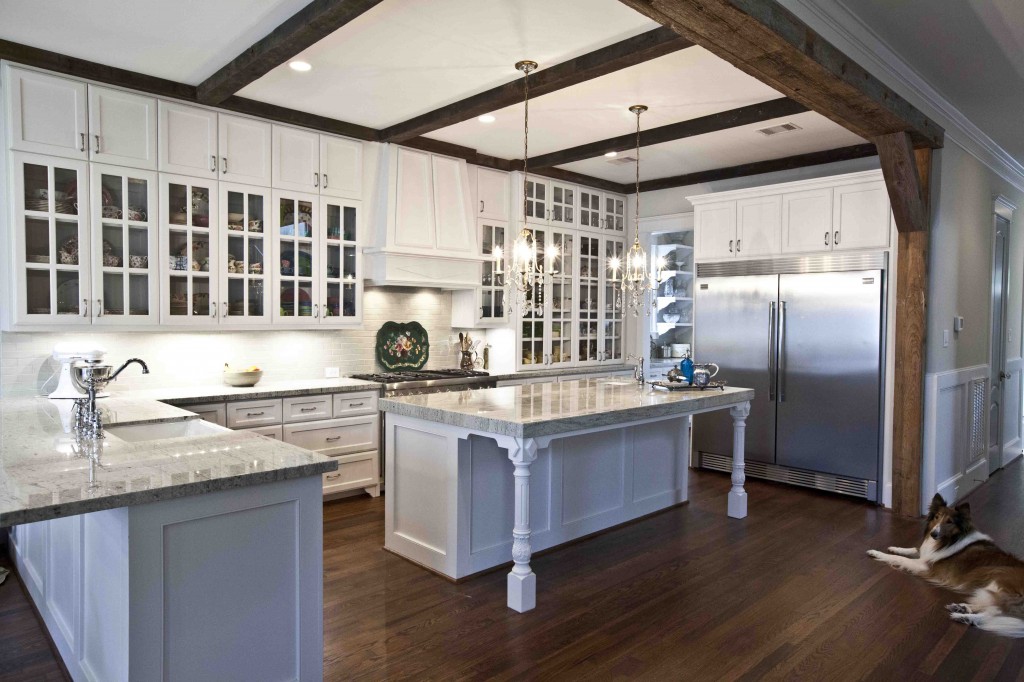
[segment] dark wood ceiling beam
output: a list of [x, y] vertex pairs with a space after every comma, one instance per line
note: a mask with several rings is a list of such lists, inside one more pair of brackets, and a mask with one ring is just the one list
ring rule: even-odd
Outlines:
[[[537, 97], [641, 63], [692, 46], [692, 42], [682, 38], [670, 29], [662, 27], [537, 71], [530, 76], [530, 97]], [[381, 131], [381, 141], [400, 142], [521, 102], [523, 98], [523, 86], [520, 77], [510, 82], [388, 127]]]
[[866, 139], [898, 132], [909, 132], [915, 147], [942, 147], [944, 132], [942, 128], [814, 31], [776, 0], [620, 0], [624, 4], [674, 30], [680, 35], [707, 49], [752, 76]]
[[217, 105], [220, 108], [278, 122], [368, 141], [377, 141], [378, 132], [376, 129], [340, 120], [236, 96], [232, 96]]
[[867, 143], [829, 150], [815, 152], [715, 169], [664, 178], [641, 181], [640, 192], [659, 190], [780, 171], [873, 156], [877, 154], [875, 145]]
[[198, 101], [211, 105], [218, 105], [246, 86], [294, 57], [379, 4], [383, 0], [314, 0], [200, 84], [197, 89]]
[[[809, 111], [805, 105], [785, 97], [641, 131], [640, 146], [649, 146], [802, 113]], [[530, 167], [545, 168], [597, 157], [612, 151], [619, 152], [634, 149], [636, 144], [636, 133], [630, 133], [530, 158]]]

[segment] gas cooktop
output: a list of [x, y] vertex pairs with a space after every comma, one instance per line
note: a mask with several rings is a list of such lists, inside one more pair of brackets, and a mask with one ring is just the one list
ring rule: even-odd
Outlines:
[[427, 392], [420, 389], [445, 390], [460, 390], [456, 387], [487, 387], [496, 385], [487, 372], [474, 370], [448, 369], [439, 370], [416, 370], [352, 375], [354, 379], [376, 382], [384, 385], [385, 396], [394, 395], [394, 391], [408, 392], [406, 391]]

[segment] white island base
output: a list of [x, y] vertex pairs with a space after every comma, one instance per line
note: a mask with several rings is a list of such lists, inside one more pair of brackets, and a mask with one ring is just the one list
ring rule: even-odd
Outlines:
[[[536, 577], [529, 565], [531, 554], [687, 501], [690, 414], [707, 410], [697, 408], [685, 414], [668, 415], [532, 437], [505, 435], [448, 423], [390, 412], [386, 413], [386, 499], [385, 548], [454, 580], [514, 561], [508, 579], [508, 607], [520, 612], [531, 610], [536, 604]], [[745, 419], [749, 412], [749, 395], [743, 395], [741, 401], [711, 409], [731, 409], [736, 424], [733, 487], [728, 498], [728, 516], [746, 517], [746, 494], [743, 489], [743, 450]], [[488, 391], [475, 391], [472, 399], [480, 401]]]
[[82, 514], [16, 526], [11, 530], [12, 550], [18, 572], [31, 595], [73, 679], [109, 682], [145, 680], [321, 680], [323, 671], [322, 556], [322, 478], [318, 475]]

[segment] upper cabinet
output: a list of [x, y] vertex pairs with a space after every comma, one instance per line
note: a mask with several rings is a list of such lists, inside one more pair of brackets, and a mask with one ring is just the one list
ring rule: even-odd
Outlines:
[[41, 73], [7, 66], [4, 73], [8, 95], [8, 118], [11, 130], [11, 145], [12, 149], [84, 160], [88, 159], [88, 144], [87, 84]]
[[150, 170], [157, 170], [157, 99], [115, 89], [88, 85], [88, 107], [89, 129], [88, 143], [91, 161]]
[[230, 182], [269, 186], [271, 182], [271, 124], [253, 119], [223, 114], [218, 114], [218, 149], [220, 178]]
[[603, 229], [620, 234], [624, 232], [626, 223], [625, 219], [626, 197], [622, 195], [607, 193], [603, 193], [604, 203], [605, 208], [602, 225]]
[[161, 171], [197, 177], [216, 178], [218, 174], [217, 112], [201, 108], [162, 101], [159, 104], [159, 148], [160, 154], [159, 167]]
[[476, 255], [476, 244], [475, 225], [466, 209], [470, 202], [467, 165], [463, 160], [431, 154], [432, 188], [435, 223], [435, 248], [447, 253]]
[[353, 199], [362, 199], [363, 191], [362, 175], [363, 163], [363, 145], [358, 141], [326, 135], [320, 135], [319, 165], [320, 169], [320, 194], [328, 196]]
[[695, 255], [698, 260], [769, 257], [782, 254], [806, 254], [843, 250], [888, 248], [890, 244], [891, 214], [887, 191], [880, 170], [693, 197], [696, 242]]
[[477, 218], [492, 220], [508, 220], [510, 205], [510, 181], [508, 173], [485, 168], [477, 167], [476, 172], [477, 202]]
[[342, 198], [362, 199], [362, 143], [355, 141], [284, 126], [273, 125], [273, 171], [272, 184], [276, 188], [315, 193]]

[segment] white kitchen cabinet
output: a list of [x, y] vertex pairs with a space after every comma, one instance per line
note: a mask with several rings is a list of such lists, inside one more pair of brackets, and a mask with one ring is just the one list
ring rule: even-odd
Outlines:
[[378, 450], [380, 429], [378, 413], [369, 415], [331, 419], [299, 424], [285, 424], [283, 429], [284, 441], [291, 444], [328, 456], [345, 455]]
[[39, 72], [6, 66], [4, 76], [7, 93], [7, 108], [11, 149], [83, 160], [88, 159], [87, 87], [85, 83]]
[[604, 213], [602, 227], [606, 230], [621, 234], [625, 232], [626, 224], [625, 212], [627, 203], [625, 195], [614, 194], [606, 192], [602, 194], [604, 203]]
[[736, 222], [736, 201], [723, 201], [703, 204], [695, 204], [694, 209], [694, 216], [696, 236], [695, 246], [697, 259], [717, 259], [735, 257]]
[[157, 170], [157, 138], [158, 104], [155, 98], [140, 95], [125, 91], [89, 84], [88, 89], [88, 101], [89, 129], [88, 144], [91, 161], [150, 170]]
[[549, 181], [549, 189], [551, 198], [548, 219], [548, 224], [555, 227], [568, 228], [575, 228], [578, 223], [578, 188], [574, 185], [565, 184], [555, 181]]
[[284, 126], [272, 125], [273, 159], [272, 186], [276, 189], [313, 193], [318, 193], [320, 186], [320, 136], [316, 133]]
[[550, 198], [548, 182], [542, 178], [530, 177], [526, 180], [524, 189], [522, 179], [522, 174], [518, 173], [513, 175], [513, 180], [517, 187], [516, 195], [518, 199], [513, 214], [517, 221], [521, 219], [519, 208], [522, 203], [522, 194], [525, 190], [525, 218], [529, 224], [547, 225], [550, 212]]
[[601, 230], [603, 225], [602, 200], [602, 194], [598, 191], [580, 187], [579, 190], [579, 227], [582, 229]]
[[319, 222], [315, 242], [315, 251], [321, 261], [318, 270], [317, 286], [320, 324], [327, 326], [358, 325], [362, 319], [363, 274], [360, 241], [362, 214], [362, 204], [358, 201], [320, 196]]
[[322, 261], [316, 247], [319, 242], [320, 212], [319, 195], [282, 191], [274, 189], [273, 194], [273, 247], [274, 260], [271, 267], [271, 284], [273, 292], [272, 317], [274, 325], [307, 324], [318, 322], [320, 313], [320, 285]]
[[319, 135], [320, 192], [322, 195], [359, 200], [363, 198], [362, 174], [363, 164], [363, 144], [358, 141], [326, 135]]
[[219, 324], [231, 326], [269, 323], [271, 319], [270, 288], [271, 242], [268, 223], [271, 199], [271, 189], [222, 181], [218, 183], [220, 218], [218, 222], [219, 258], [211, 261], [211, 267], [218, 280]]
[[485, 168], [476, 167], [478, 219], [508, 221], [510, 205], [510, 178], [508, 173]]
[[282, 423], [283, 413], [283, 401], [279, 397], [270, 399], [228, 402], [226, 406], [226, 426], [233, 429], [238, 428], [248, 428], [274, 425]]
[[271, 184], [272, 134], [272, 124], [254, 119], [238, 116], [218, 114], [218, 136], [219, 176], [222, 180], [238, 183], [254, 184], [266, 187]]
[[91, 324], [90, 283], [91, 266], [89, 219], [88, 164], [82, 161], [16, 152], [11, 157], [11, 184], [13, 211], [13, 245], [14, 301], [11, 324], [67, 327]]
[[435, 249], [446, 254], [464, 254], [475, 255], [477, 242], [475, 233], [475, 221], [472, 221], [468, 209], [470, 202], [468, 176], [464, 161], [444, 156], [432, 155], [431, 160], [434, 210], [435, 218]]
[[215, 111], [161, 100], [158, 105], [159, 119], [159, 171], [203, 178], [218, 178], [218, 115]]
[[161, 324], [166, 325], [181, 325], [202, 326], [215, 325], [219, 314], [217, 265], [219, 261], [219, 194], [217, 180], [160, 173], [159, 178], [160, 241], [161, 303]]
[[802, 253], [831, 250], [832, 240], [832, 188], [826, 187], [785, 193], [781, 196], [782, 208], [781, 253]]
[[607, 265], [614, 257], [619, 263], [624, 263], [625, 242], [621, 239], [606, 237], [602, 239], [604, 255], [604, 269], [602, 273], [603, 297], [601, 301], [602, 311], [599, 321], [600, 327], [600, 345], [602, 349], [599, 353], [599, 361], [603, 363], [610, 362], [620, 362], [624, 359], [625, 327], [624, 308], [621, 293], [621, 288], [614, 280], [613, 273], [607, 270]]
[[836, 187], [833, 192], [833, 237], [832, 242], [834, 250], [846, 250], [870, 248], [885, 248], [889, 247], [890, 229], [890, 207], [888, 194], [884, 181], [870, 181]]
[[777, 195], [738, 200], [736, 204], [736, 241], [734, 247], [735, 256], [748, 257], [773, 255], [780, 252], [780, 239], [782, 212], [782, 198]]
[[578, 345], [575, 364], [581, 366], [599, 364], [601, 351], [600, 334], [604, 289], [602, 277], [605, 264], [601, 236], [581, 233], [579, 237], [578, 276], [576, 280], [577, 332]]
[[189, 405], [183, 408], [190, 412], [198, 415], [202, 420], [222, 426], [226, 426], [226, 415], [225, 402]]
[[159, 234], [157, 205], [158, 187], [157, 176], [155, 172], [92, 163], [90, 167], [91, 245], [90, 267], [92, 274], [92, 324], [103, 326], [159, 325]]
[[504, 326], [507, 322], [505, 280], [504, 275], [495, 273], [496, 263], [494, 259], [494, 248], [500, 246], [505, 254], [509, 253], [508, 244], [509, 234], [507, 221], [477, 219], [481, 247], [480, 254], [483, 258], [479, 287], [452, 292], [452, 326], [474, 328]]
[[399, 148], [397, 154], [396, 216], [393, 241], [395, 246], [417, 249], [430, 249], [434, 248], [435, 214], [433, 207], [433, 196], [431, 158], [429, 153]]
[[359, 488], [363, 488], [374, 497], [379, 496], [379, 457], [377, 452], [341, 456], [337, 457], [339, 467], [336, 471], [323, 474], [323, 495], [329, 495]]

